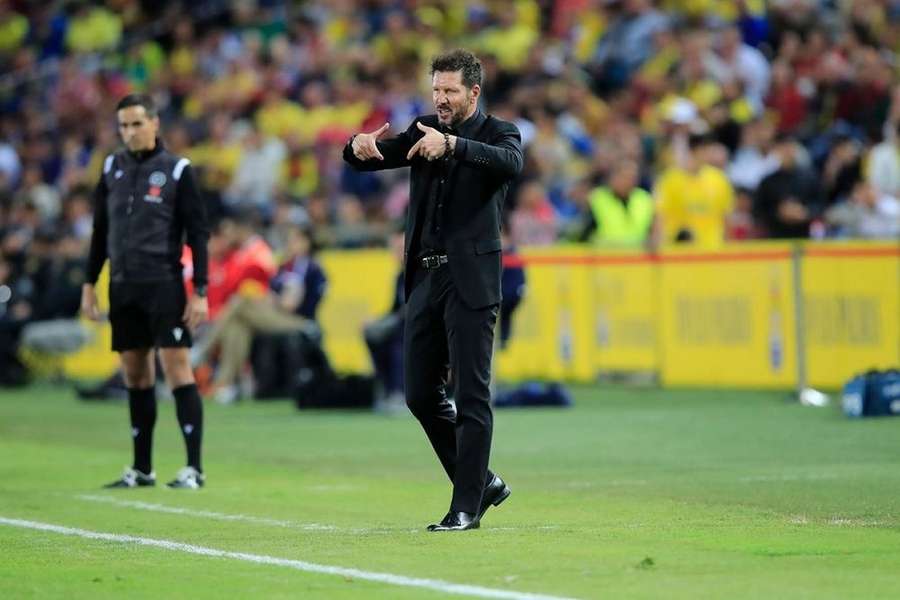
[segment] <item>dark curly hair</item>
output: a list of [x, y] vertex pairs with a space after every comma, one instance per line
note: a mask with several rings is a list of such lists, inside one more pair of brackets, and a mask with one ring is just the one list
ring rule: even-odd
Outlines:
[[467, 88], [471, 89], [476, 85], [482, 85], [483, 75], [482, 65], [478, 58], [470, 51], [462, 49], [457, 49], [437, 56], [432, 60], [431, 67], [431, 72], [432, 76], [436, 72], [452, 72], [461, 71], [462, 75], [462, 82]]

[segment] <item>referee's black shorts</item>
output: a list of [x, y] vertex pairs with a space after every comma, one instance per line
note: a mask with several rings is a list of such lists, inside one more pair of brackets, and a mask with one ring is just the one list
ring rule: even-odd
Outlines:
[[163, 281], [159, 282], [110, 282], [110, 311], [109, 316], [112, 329], [112, 349], [117, 352], [149, 348], [190, 347], [192, 343], [191, 334], [183, 319], [186, 302], [186, 292], [182, 281]]

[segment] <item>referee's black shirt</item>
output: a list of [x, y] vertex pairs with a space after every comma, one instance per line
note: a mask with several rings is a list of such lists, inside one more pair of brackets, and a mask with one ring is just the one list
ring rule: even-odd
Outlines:
[[199, 192], [195, 176], [189, 160], [169, 153], [157, 139], [155, 149], [143, 152], [119, 151], [107, 157], [95, 193], [94, 223], [86, 279], [88, 283], [95, 284], [105, 261], [109, 257], [112, 281], [135, 282], [169, 281], [182, 279], [181, 249], [186, 241], [192, 252], [194, 286], [207, 285], [208, 260], [207, 245], [209, 234], [205, 204]]

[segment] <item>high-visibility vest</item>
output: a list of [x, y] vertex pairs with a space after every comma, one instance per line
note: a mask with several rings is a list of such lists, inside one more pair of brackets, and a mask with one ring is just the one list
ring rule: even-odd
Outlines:
[[596, 245], [640, 246], [647, 238], [652, 223], [654, 211], [654, 203], [650, 193], [640, 188], [634, 188], [630, 193], [626, 204], [614, 195], [608, 187], [599, 187], [592, 192], [590, 198], [590, 206], [598, 228], [592, 237]]

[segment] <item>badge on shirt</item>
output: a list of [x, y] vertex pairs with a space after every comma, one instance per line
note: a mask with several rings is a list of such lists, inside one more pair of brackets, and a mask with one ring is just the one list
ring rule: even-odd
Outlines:
[[150, 186], [155, 187], [162, 188], [166, 184], [167, 180], [165, 173], [161, 171], [155, 171], [150, 174], [149, 178], [149, 182]]
[[153, 203], [162, 203], [161, 192], [161, 188], [166, 184], [167, 180], [165, 173], [161, 171], [155, 171], [150, 174], [148, 182], [150, 186], [148, 192], [144, 197], [145, 201]]

